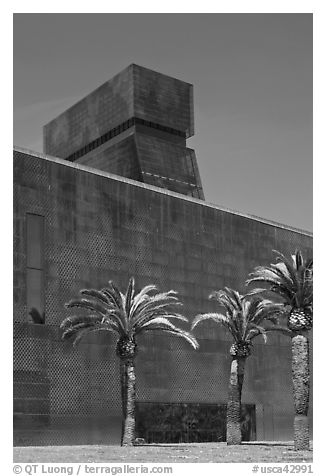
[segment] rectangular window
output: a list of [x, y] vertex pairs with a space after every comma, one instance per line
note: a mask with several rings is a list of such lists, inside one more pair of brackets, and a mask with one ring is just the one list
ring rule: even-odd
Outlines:
[[44, 217], [36, 214], [27, 213], [26, 217], [27, 259], [26, 281], [27, 303], [27, 311], [35, 323], [39, 323], [44, 322], [44, 249]]
[[43, 269], [43, 261], [44, 223], [44, 217], [39, 215], [31, 214], [27, 213], [27, 267], [37, 269]]

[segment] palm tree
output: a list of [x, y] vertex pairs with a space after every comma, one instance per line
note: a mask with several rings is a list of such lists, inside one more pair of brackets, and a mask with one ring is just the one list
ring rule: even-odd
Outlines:
[[230, 352], [232, 359], [228, 393], [227, 412], [227, 445], [235, 445], [241, 443], [241, 399], [246, 359], [251, 354], [252, 341], [256, 336], [261, 335], [266, 343], [267, 335], [267, 329], [262, 325], [265, 319], [277, 324], [277, 317], [280, 312], [281, 306], [269, 300], [258, 297], [249, 299], [245, 296], [241, 295], [235, 290], [226, 287], [222, 290], [213, 292], [208, 298], [216, 300], [218, 304], [224, 308], [226, 314], [216, 313], [209, 313], [197, 315], [192, 324], [192, 330], [200, 323], [209, 319], [218, 324], [222, 324], [230, 333], [233, 339], [233, 342], [230, 348]]
[[133, 446], [135, 437], [135, 398], [136, 394], [135, 379], [135, 359], [137, 351], [136, 337], [141, 333], [149, 331], [163, 331], [186, 340], [196, 349], [198, 344], [194, 336], [190, 333], [176, 326], [170, 322], [171, 318], [187, 322], [187, 318], [180, 314], [172, 311], [172, 306], [180, 306], [181, 302], [177, 298], [177, 292], [171, 291], [159, 293], [155, 285], [146, 286], [136, 295], [135, 290], [135, 280], [131, 277], [125, 294], [124, 295], [111, 280], [108, 287], [100, 290], [90, 289], [81, 289], [82, 298], [69, 301], [66, 305], [67, 308], [80, 308], [88, 312], [84, 315], [75, 316], [64, 319], [60, 326], [63, 331], [62, 338], [66, 339], [72, 337], [75, 346], [86, 335], [92, 332], [106, 331], [116, 333], [118, 337], [116, 348], [116, 353], [120, 360], [120, 377], [122, 401], [122, 412], [123, 416], [121, 446]]
[[292, 376], [295, 414], [294, 419], [294, 446], [296, 450], [302, 450], [309, 449], [309, 426], [308, 421], [309, 397], [309, 342], [308, 331], [312, 328], [313, 320], [312, 306], [313, 302], [313, 260], [309, 258], [305, 260], [298, 249], [293, 256], [289, 259], [278, 251], [273, 251], [276, 255], [276, 263], [269, 266], [260, 266], [255, 268], [254, 272], [250, 274], [246, 284], [259, 283], [268, 284], [268, 289], [262, 288], [253, 290], [252, 295], [269, 291], [281, 298], [285, 306], [288, 310], [287, 327], [292, 339]]

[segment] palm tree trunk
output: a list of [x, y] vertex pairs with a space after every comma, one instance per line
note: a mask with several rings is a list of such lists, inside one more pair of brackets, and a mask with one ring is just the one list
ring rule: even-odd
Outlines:
[[122, 362], [124, 366], [122, 392], [123, 418], [123, 430], [121, 446], [131, 446], [134, 444], [135, 434], [135, 401], [136, 397], [135, 374], [135, 370], [134, 359], [129, 358]]
[[309, 341], [307, 332], [300, 332], [292, 337], [292, 370], [293, 390], [295, 414], [294, 419], [294, 446], [295, 450], [309, 450], [309, 426], [308, 419], [309, 397]]
[[228, 393], [227, 412], [227, 445], [237, 445], [241, 444], [241, 399], [243, 380], [244, 376], [245, 362], [246, 358], [243, 357], [239, 358], [234, 357], [232, 361]]
[[120, 442], [122, 447], [125, 426], [126, 412], [126, 407], [127, 381], [127, 376], [126, 367], [125, 363], [123, 359], [120, 359], [120, 378], [121, 392], [122, 414], [122, 422], [121, 437], [121, 441]]

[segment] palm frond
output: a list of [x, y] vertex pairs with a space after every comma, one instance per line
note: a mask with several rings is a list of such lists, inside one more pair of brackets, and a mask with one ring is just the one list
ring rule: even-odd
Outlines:
[[211, 320], [219, 324], [223, 322], [229, 322], [229, 320], [225, 315], [217, 313], [206, 313], [204, 314], [200, 314], [196, 315], [192, 322], [191, 326], [191, 330], [192, 330], [199, 324], [200, 324], [206, 320]]
[[266, 342], [266, 326], [264, 323], [270, 322], [278, 326], [280, 317], [284, 315], [285, 311], [285, 303], [277, 303], [264, 297], [267, 290], [264, 288], [259, 288], [251, 291], [245, 295], [243, 295], [229, 288], [225, 288], [212, 294], [219, 304], [222, 302], [226, 310], [226, 314], [212, 313], [201, 314], [197, 315], [193, 321], [191, 328], [192, 330], [200, 323], [206, 320], [210, 319], [219, 324], [221, 324], [228, 329], [236, 343], [247, 342], [251, 342], [255, 336], [262, 335]]
[[[265, 278], [258, 276], [247, 279], [246, 286], [256, 282], [261, 283], [269, 284], [271, 286], [267, 289], [261, 289], [255, 290], [246, 294], [246, 296], [252, 295], [261, 292], [267, 292], [269, 291], [280, 295], [285, 300], [290, 303], [292, 302], [294, 296], [294, 292], [288, 289], [280, 283], [274, 280]], [[252, 272], [249, 276], [253, 274]]]
[[122, 310], [124, 309], [123, 302], [122, 304], [121, 294], [119, 290], [112, 281], [109, 281], [109, 286], [100, 290], [105, 295], [115, 308]]
[[120, 309], [123, 309], [122, 299], [121, 298], [122, 294], [119, 289], [111, 279], [109, 282], [109, 288], [111, 288], [112, 294], [115, 298], [117, 305]]
[[211, 320], [217, 324], [222, 324], [231, 334], [235, 340], [237, 340], [241, 339], [241, 337], [237, 329], [234, 325], [234, 323], [229, 317], [219, 313], [208, 313], [204, 314], [200, 314], [195, 317], [193, 321], [191, 326], [191, 330], [193, 330], [199, 324], [207, 320]]
[[130, 312], [131, 315], [137, 307], [143, 302], [148, 300], [150, 297], [149, 293], [158, 291], [157, 287], [155, 285], [151, 284], [146, 286], [142, 288], [140, 292], [134, 296], [133, 301]]
[[126, 293], [126, 297], [125, 310], [127, 317], [130, 318], [130, 312], [132, 301], [134, 296], [135, 288], [135, 281], [133, 277], [131, 278], [130, 278], [128, 286]]
[[295, 295], [295, 292], [286, 287], [281, 284], [277, 286], [277, 285], [271, 287], [270, 290], [273, 293], [277, 294], [282, 298], [288, 303], [290, 304], [293, 300]]
[[[227, 314], [231, 320], [236, 321], [236, 319], [234, 317], [236, 313], [242, 310], [242, 300], [243, 296], [242, 296], [236, 291], [230, 288], [226, 287], [218, 291], [214, 291], [209, 297], [209, 299], [213, 299], [217, 301], [217, 303], [225, 308]], [[237, 330], [240, 332], [239, 328], [239, 324], [237, 321], [234, 326], [239, 329]]]
[[100, 292], [104, 294], [109, 302], [110, 302], [112, 306], [119, 308], [118, 302], [116, 301], [115, 294], [112, 290], [107, 287], [101, 289]]
[[299, 279], [302, 286], [309, 286], [310, 283], [312, 283], [313, 277], [312, 269], [307, 268], [304, 266], [303, 266], [299, 269], [298, 273]]
[[168, 319], [164, 318], [157, 317], [143, 325], [139, 332], [152, 331], [154, 330], [167, 332], [178, 337], [184, 338], [187, 341], [192, 345], [194, 349], [198, 349], [199, 345], [195, 337], [190, 333], [182, 329], [177, 327], [171, 323]]
[[291, 331], [286, 327], [281, 326], [277, 325], [274, 325], [270, 327], [266, 327], [265, 329], [267, 333], [270, 332], [279, 332], [287, 336], [287, 337], [291, 337], [292, 335], [292, 331]]
[[262, 293], [255, 292], [252, 295], [249, 293], [244, 296], [244, 300], [249, 303], [249, 305], [247, 313], [247, 319], [249, 322], [255, 319], [255, 317], [257, 313], [261, 307], [261, 303], [265, 300], [262, 295]]
[[135, 300], [140, 299], [145, 295], [149, 295], [149, 293], [159, 292], [157, 286], [153, 284], [149, 284], [149, 285], [144, 286], [135, 297]]
[[310, 286], [305, 288], [305, 291], [302, 300], [303, 306], [304, 308], [309, 307], [313, 308], [312, 307], [313, 303], [313, 290], [312, 285]]
[[[126, 323], [123, 315], [121, 316], [123, 312], [112, 303], [112, 305], [106, 304], [99, 301], [95, 301], [94, 299], [83, 298], [79, 299], [74, 299], [65, 304], [66, 308], [71, 308], [76, 307], [85, 310], [89, 312], [96, 312], [102, 319], [107, 318], [110, 320], [115, 322], [119, 329], [120, 329], [123, 333], [126, 327]], [[96, 290], [95, 289], [95, 293], [91, 292], [91, 293], [95, 299]], [[88, 318], [85, 315], [84, 319]], [[103, 289], [101, 292], [104, 293]]]
[[85, 298], [82, 298], [80, 299], [73, 299], [66, 303], [64, 307], [70, 308], [75, 307], [92, 311], [104, 316], [106, 315], [107, 309], [104, 305], [98, 302]]
[[266, 343], [266, 325], [262, 326], [261, 324], [265, 321], [275, 324], [279, 324], [279, 318], [284, 315], [285, 311], [284, 304], [280, 303], [274, 303], [273, 301], [266, 299], [261, 299], [260, 302], [252, 302], [253, 306], [252, 312], [249, 313], [249, 316], [247, 328], [247, 338], [253, 339], [256, 335], [262, 334]]
[[[171, 311], [171, 304], [167, 303], [161, 303], [163, 304], [158, 304], [148, 307], [140, 312], [133, 316], [133, 320], [132, 324], [133, 326], [141, 324], [143, 322], [147, 321], [151, 316], [156, 315], [170, 313]], [[181, 317], [178, 318], [186, 322], [188, 321], [188, 319], [180, 314], [176, 313], [176, 314]]]
[[255, 314], [251, 317], [251, 322], [254, 322], [256, 324], [260, 324], [263, 320], [267, 320], [276, 323], [278, 323], [280, 317], [282, 317], [285, 313], [285, 307], [283, 303], [276, 303], [270, 300], [264, 299], [259, 304], [256, 308]]
[[296, 290], [297, 286], [297, 280], [295, 281], [294, 282], [288, 270], [284, 263], [279, 262], [275, 264], [271, 264], [269, 270], [270, 268], [273, 272], [275, 274], [279, 277], [280, 283], [281, 284], [286, 288], [287, 288], [292, 291], [292, 292]]
[[[265, 288], [255, 288], [247, 292], [244, 296], [246, 298], [254, 296], [258, 296], [270, 291], [269, 289]], [[247, 286], [247, 282], [246, 280], [246, 284]]]
[[250, 329], [247, 334], [246, 339], [246, 341], [250, 341], [254, 339], [253, 338], [259, 335], [263, 335], [262, 336], [265, 344], [267, 341], [267, 337], [266, 330], [264, 327], [252, 324]]
[[260, 297], [256, 297], [256, 298], [251, 300], [245, 299], [243, 298], [241, 303], [242, 305], [241, 307], [242, 313], [245, 317], [245, 318], [249, 320], [250, 315], [256, 308], [259, 302], [261, 302], [261, 298]]
[[218, 304], [224, 308], [229, 316], [232, 316], [234, 307], [232, 303], [230, 303], [230, 300], [225, 296], [218, 291], [215, 291], [209, 295], [209, 299], [214, 300], [216, 300]]
[[250, 310], [253, 306], [255, 309], [255, 304], [256, 300], [251, 301], [247, 300], [242, 297], [241, 303], [242, 305], [242, 310], [238, 311], [238, 315], [236, 319], [238, 323], [240, 334], [241, 334], [243, 339], [245, 339], [249, 322]]
[[297, 271], [303, 266], [304, 260], [303, 262], [303, 257], [300, 251], [298, 250], [296, 250], [295, 255], [292, 255], [292, 258], [294, 266]]
[[165, 310], [164, 309], [162, 310], [158, 308], [146, 313], [142, 313], [141, 318], [138, 319], [134, 321], [132, 325], [132, 329], [136, 332], [138, 332], [141, 328], [141, 327], [149, 322], [153, 319], [160, 317], [162, 317], [168, 319], [175, 319], [180, 320], [186, 322], [188, 322], [188, 320], [184, 315], [177, 313]]
[[259, 282], [269, 285], [269, 291], [278, 295], [285, 300], [287, 304], [299, 308], [308, 305], [312, 298], [312, 270], [313, 262], [311, 258], [304, 261], [302, 254], [298, 249], [295, 254], [289, 259], [279, 251], [273, 250], [276, 255], [277, 262], [266, 267], [260, 266], [255, 268], [253, 272], [249, 274], [249, 278], [246, 282], [247, 285], [254, 283]]
[[139, 312], [139, 310], [145, 303], [150, 301], [151, 298], [152, 297], [146, 294], [144, 294], [139, 298], [138, 296], [140, 295], [136, 295], [134, 298], [130, 308], [129, 317], [130, 318]]
[[[100, 293], [103, 294], [108, 301], [109, 302], [107, 312], [111, 319], [115, 321], [119, 327], [122, 333], [125, 333], [129, 326], [128, 321], [128, 316], [126, 310], [126, 302], [127, 296], [120, 292], [120, 291], [114, 283], [111, 279], [109, 282], [109, 287], [101, 289]], [[128, 288], [134, 286], [133, 278], [130, 279]], [[130, 290], [131, 294], [130, 298], [132, 298], [132, 289]]]
[[305, 263], [304, 266], [305, 268], [310, 270], [311, 269], [312, 271], [313, 265], [313, 259], [311, 258], [307, 258]]
[[165, 292], [154, 294], [156, 295], [151, 296], [145, 301], [144, 301], [138, 309], [138, 311], [145, 309], [149, 307], [158, 305], [162, 304], [167, 305], [171, 304], [174, 305], [182, 305], [177, 296], [177, 292], [173, 291], [167, 291], [169, 292]]
[[81, 330], [77, 333], [76, 337], [73, 341], [73, 345], [74, 347], [78, 345], [81, 340], [87, 335], [90, 333], [97, 332], [110, 332], [113, 330], [112, 329], [104, 327], [98, 326], [97, 328], [96, 326], [94, 327], [89, 329]]
[[227, 299], [234, 309], [241, 310], [242, 308], [242, 296], [236, 291], [230, 288], [226, 287], [225, 288], [218, 292], [219, 296], [223, 298], [223, 299]]
[[97, 315], [93, 315], [89, 314], [90, 315], [84, 315], [70, 316], [66, 318], [61, 322], [60, 327], [63, 330], [71, 327], [76, 325], [80, 323], [90, 324], [94, 324], [102, 322], [102, 318]]
[[243, 339], [243, 316], [242, 311], [239, 311], [235, 309], [233, 312], [232, 318], [231, 321], [232, 322], [235, 329], [236, 329], [236, 333], [239, 341]]
[[178, 293], [173, 290], [169, 290], [171, 291], [163, 292], [159, 292], [151, 296], [147, 295], [147, 299], [145, 300], [141, 303], [142, 309], [155, 303], [164, 303], [168, 304], [169, 303], [175, 305], [173, 304], [178, 303], [180, 305], [182, 304], [177, 297]]
[[158, 289], [153, 285], [145, 286], [135, 297], [135, 280], [131, 277], [124, 295], [111, 280], [107, 287], [100, 290], [92, 289], [81, 289], [82, 299], [71, 299], [65, 306], [69, 308], [76, 307], [88, 312], [86, 315], [70, 316], [63, 320], [60, 327], [63, 331], [62, 335], [64, 339], [72, 337], [75, 346], [87, 333], [103, 331], [115, 332], [122, 336], [130, 333], [134, 334], [146, 330], [162, 330], [187, 340], [194, 348], [198, 348], [198, 343], [192, 334], [174, 325], [169, 319], [174, 319], [188, 322], [187, 318], [180, 313], [174, 312], [171, 306], [182, 306], [177, 296], [177, 292], [171, 290], [167, 292], [152, 294]]
[[79, 322], [74, 325], [65, 329], [60, 337], [64, 340], [71, 337], [72, 335], [77, 333], [82, 329], [89, 328], [93, 328], [98, 325], [100, 324], [95, 322], [91, 323], [87, 322]]
[[80, 289], [80, 294], [93, 298], [97, 299], [102, 303], [107, 306], [111, 306], [112, 304], [105, 294], [99, 290], [93, 289], [82, 289], [81, 291]]
[[292, 258], [288, 259], [285, 255], [277, 250], [273, 250], [273, 251], [276, 256], [276, 258], [277, 262], [282, 263], [282, 266], [285, 266], [292, 280], [296, 287], [299, 285], [296, 271], [297, 271], [294, 265]]
[[128, 330], [128, 324], [125, 317], [124, 311], [116, 308], [112, 308], [112, 309], [108, 311], [107, 315], [102, 319], [109, 322], [114, 322], [118, 328], [122, 335], [123, 334]]
[[253, 277], [248, 279], [247, 279], [246, 283], [251, 284], [251, 282], [259, 281], [262, 282], [266, 282], [272, 284], [278, 285], [282, 283], [282, 279], [274, 270], [274, 269], [268, 266], [265, 267], [261, 266], [257, 266], [252, 273], [248, 275]]
[[110, 326], [115, 331], [121, 334], [124, 334], [126, 329], [120, 325], [120, 321], [113, 316], [108, 315], [104, 317], [101, 322]]
[[176, 306], [181, 306], [182, 304], [176, 296], [177, 293], [174, 291], [170, 291], [165, 293], [159, 293], [155, 295], [151, 296], [145, 301], [139, 304], [139, 306], [131, 311], [130, 319], [132, 322], [132, 326], [139, 325], [147, 320], [149, 315], [150, 316], [153, 314], [163, 313], [164, 311], [169, 309], [171, 305]]

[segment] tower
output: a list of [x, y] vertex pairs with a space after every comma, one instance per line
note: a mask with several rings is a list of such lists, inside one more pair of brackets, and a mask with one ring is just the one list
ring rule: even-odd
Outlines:
[[194, 134], [193, 99], [193, 85], [134, 64], [128, 67], [44, 126], [44, 153], [55, 156], [176, 192], [204, 199], [195, 151], [186, 146], [186, 139]]

